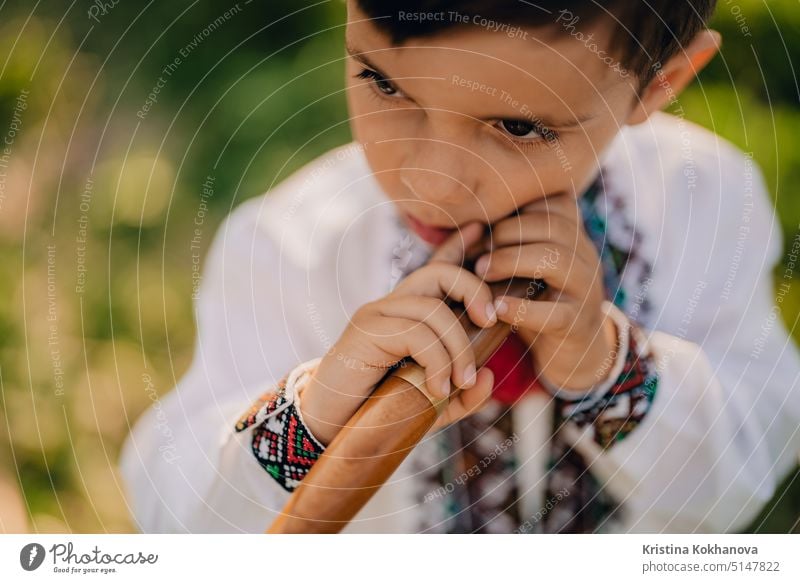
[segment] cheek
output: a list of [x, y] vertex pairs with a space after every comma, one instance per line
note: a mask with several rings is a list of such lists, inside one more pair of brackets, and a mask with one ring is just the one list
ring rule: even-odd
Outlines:
[[390, 131], [386, 124], [380, 122], [383, 116], [376, 114], [371, 114], [360, 107], [361, 95], [350, 100], [351, 119], [350, 124], [353, 138], [363, 146], [367, 162], [381, 188], [391, 198], [395, 199], [407, 196], [395, 170], [404, 167], [406, 157], [402, 149], [402, 141], [393, 141]]
[[401, 137], [400, 127], [404, 124], [399, 124], [393, 112], [382, 109], [363, 87], [348, 85], [347, 96], [351, 130], [354, 139], [364, 146], [366, 159], [376, 179], [386, 193], [392, 198], [399, 198], [405, 196], [404, 190], [399, 181], [399, 177], [394, 170], [405, 166], [406, 155], [403, 149], [403, 142], [396, 139]]
[[527, 156], [520, 153], [502, 152], [492, 157], [490, 164], [481, 174], [480, 188], [481, 196], [481, 203], [490, 217], [498, 218], [506, 216], [518, 208], [547, 196], [569, 188], [571, 177], [569, 173], [564, 171], [558, 159], [550, 153]]
[[395, 139], [404, 136], [401, 131], [404, 125], [401, 120], [402, 114], [381, 107], [377, 96], [371, 96], [368, 89], [362, 86], [354, 86], [350, 84], [347, 89], [347, 100], [350, 119], [350, 125], [354, 138], [365, 145], [371, 146], [377, 142]]
[[369, 112], [364, 99], [363, 92], [360, 87], [354, 87], [350, 81], [347, 86], [346, 93], [350, 127], [354, 138], [363, 144], [366, 140], [365, 135], [366, 134]]

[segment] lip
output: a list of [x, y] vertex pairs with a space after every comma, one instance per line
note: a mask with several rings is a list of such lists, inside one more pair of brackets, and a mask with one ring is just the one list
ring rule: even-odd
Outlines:
[[409, 214], [404, 214], [405, 219], [413, 231], [421, 238], [425, 241], [433, 245], [437, 246], [444, 242], [456, 229], [452, 228], [434, 227], [421, 222], [417, 219]]

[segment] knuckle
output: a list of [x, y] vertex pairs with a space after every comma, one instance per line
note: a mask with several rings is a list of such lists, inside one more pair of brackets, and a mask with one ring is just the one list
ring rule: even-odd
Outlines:
[[552, 323], [554, 330], [560, 333], [565, 333], [569, 331], [577, 317], [577, 311], [572, 307], [561, 306], [561, 309], [558, 309], [551, 313]]
[[554, 214], [549, 217], [550, 222], [551, 232], [571, 235], [576, 232], [576, 227], [575, 222], [564, 216]]
[[351, 326], [353, 325], [357, 325], [357, 327], [361, 327], [365, 323], [371, 320], [375, 312], [375, 308], [369, 304], [364, 304], [355, 311], [351, 317], [350, 322]]

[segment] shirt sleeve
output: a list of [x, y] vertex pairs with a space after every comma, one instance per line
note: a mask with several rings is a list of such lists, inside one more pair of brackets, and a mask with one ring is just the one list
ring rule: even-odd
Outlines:
[[[244, 411], [299, 365], [316, 356], [314, 346], [304, 345], [300, 325], [284, 302], [283, 292], [295, 284], [286, 273], [276, 241], [258, 224], [261, 200], [255, 198], [240, 205], [219, 228], [207, 256], [195, 304], [197, 329], [194, 357], [190, 367], [173, 389], [157, 398], [135, 424], [124, 445], [119, 463], [129, 506], [138, 528], [144, 532], [265, 532], [291, 494], [263, 468], [253, 451], [254, 435], [259, 429], [236, 431]], [[280, 285], [276, 285], [276, 274], [282, 274]]]
[[[626, 529], [638, 532], [727, 532], [744, 530], [774, 494], [779, 483], [796, 464], [800, 443], [800, 356], [781, 319], [782, 297], [779, 284], [777, 296], [772, 275], [781, 254], [782, 237], [762, 179], [750, 161], [749, 182], [731, 166], [723, 188], [729, 211], [715, 223], [711, 208], [693, 209], [705, 219], [684, 221], [698, 229], [682, 234], [691, 249], [690, 258], [684, 258], [670, 275], [659, 280], [672, 308], [663, 308], [664, 330], [646, 330], [643, 349], [653, 354], [659, 387], [647, 415], [631, 434], [611, 448], [600, 448], [591, 432], [575, 426], [569, 427], [570, 439], [627, 513]], [[742, 193], [745, 184], [751, 184], [751, 191]]]

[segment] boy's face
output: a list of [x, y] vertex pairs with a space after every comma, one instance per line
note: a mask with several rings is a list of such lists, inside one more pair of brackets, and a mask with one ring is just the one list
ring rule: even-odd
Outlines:
[[490, 224], [535, 200], [562, 192], [582, 193], [595, 176], [600, 154], [627, 120], [636, 102], [637, 79], [607, 54], [611, 27], [602, 21], [590, 28], [579, 24], [563, 31], [556, 29], [568, 20], [545, 29], [494, 30], [475, 24], [453, 28], [431, 37], [413, 39], [396, 48], [350, 0], [348, 4], [347, 46], [350, 53], [347, 66], [347, 95], [354, 137], [365, 146], [365, 153], [377, 180], [412, 229], [433, 245], [442, 241], [452, 229], [474, 220]]

